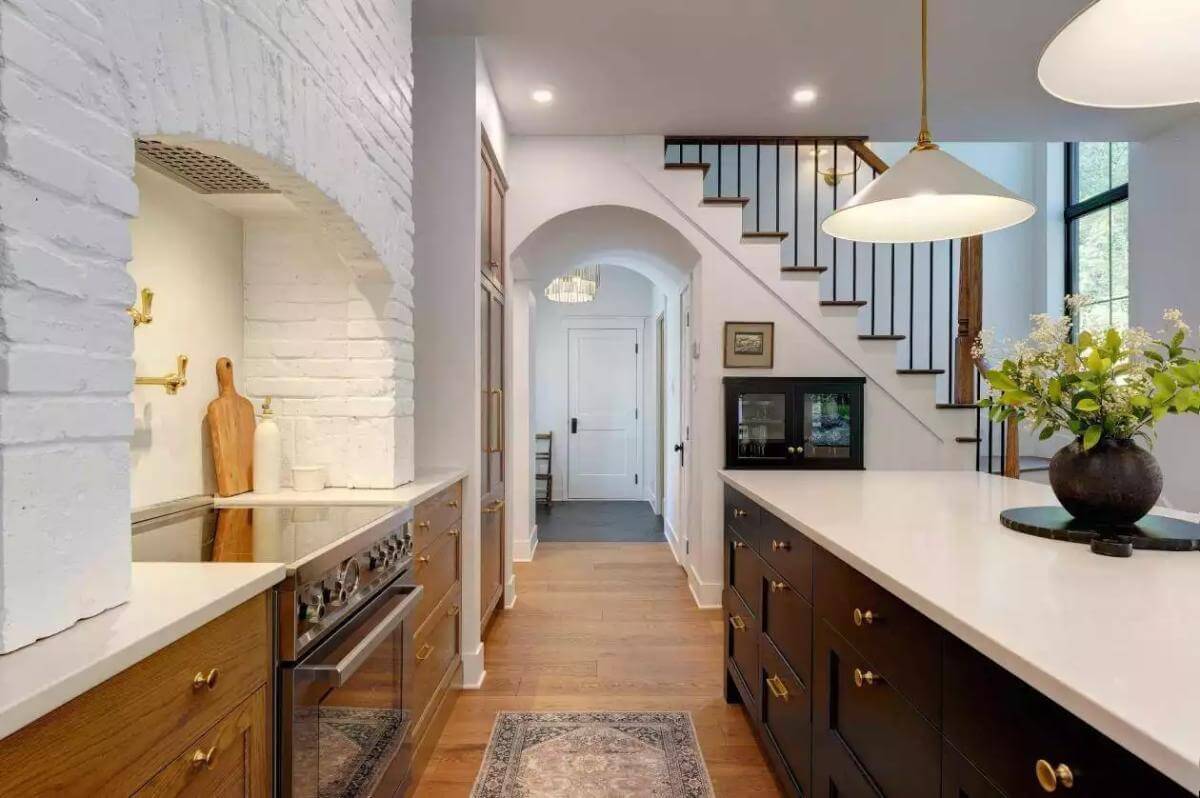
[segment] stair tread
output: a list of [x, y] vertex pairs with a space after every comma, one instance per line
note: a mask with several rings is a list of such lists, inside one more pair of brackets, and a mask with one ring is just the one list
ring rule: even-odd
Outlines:
[[669, 163], [664, 165], [667, 170], [700, 170], [706, 173], [710, 169], [710, 165], [706, 163]]
[[812, 266], [781, 266], [781, 271], [785, 273], [805, 273], [817, 274], [827, 272], [829, 267]]
[[938, 375], [946, 373], [944, 369], [898, 369], [896, 373], [904, 375]]
[[839, 307], [862, 307], [868, 304], [867, 300], [821, 300], [819, 304], [822, 306]]
[[897, 341], [904, 340], [906, 336], [897, 334], [861, 334], [858, 336], [860, 340], [874, 340]]
[[971, 436], [959, 436], [955, 438], [955, 442], [964, 443], [979, 443], [983, 440], [979, 437]]
[[702, 204], [711, 205], [747, 205], [750, 201], [750, 197], [705, 197]]
[[935, 406], [939, 409], [966, 409], [975, 410], [980, 409], [977, 405], [973, 404], [949, 403], [939, 403]]
[[748, 239], [768, 239], [781, 241], [788, 237], [789, 233], [782, 231], [749, 231], [741, 233], [743, 240]]

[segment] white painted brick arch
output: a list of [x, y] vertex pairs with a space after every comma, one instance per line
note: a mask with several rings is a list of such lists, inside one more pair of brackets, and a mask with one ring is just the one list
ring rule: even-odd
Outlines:
[[[0, 652], [10, 650], [125, 600], [129, 577], [129, 439], [131, 432], [132, 333], [124, 311], [135, 293], [124, 264], [130, 257], [129, 218], [137, 212], [133, 138], [139, 135], [167, 136], [221, 154], [289, 194], [316, 219], [363, 296], [347, 296], [349, 348], [395, 364], [370, 398], [385, 400], [357, 445], [391, 437], [390, 456], [376, 460], [384, 474], [360, 475], [363, 481], [400, 482], [411, 477], [411, 273], [412, 269], [411, 0], [0, 0]], [[349, 411], [313, 401], [312, 413]]]

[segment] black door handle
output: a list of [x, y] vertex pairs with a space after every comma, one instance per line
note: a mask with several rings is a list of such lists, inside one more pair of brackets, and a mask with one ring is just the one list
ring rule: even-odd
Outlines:
[[570, 430], [572, 434], [576, 434], [578, 425], [578, 418], [572, 417], [570, 423]]
[[674, 451], [679, 452], [680, 458], [680, 466], [681, 468], [685, 465], [684, 460], [684, 444], [685, 443], [681, 442], [674, 445]]
[[684, 446], [682, 443], [678, 443], [674, 445], [673, 450], [678, 452], [682, 452], [684, 450]]

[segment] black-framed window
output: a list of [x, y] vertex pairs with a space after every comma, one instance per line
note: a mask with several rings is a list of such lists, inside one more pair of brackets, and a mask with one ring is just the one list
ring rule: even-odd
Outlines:
[[1102, 331], [1110, 327], [1126, 329], [1129, 325], [1128, 195], [1129, 187], [1129, 145], [1125, 142], [1081, 142], [1066, 144], [1065, 160], [1066, 212], [1066, 293], [1086, 295], [1089, 301], [1080, 307], [1075, 319], [1074, 330]]

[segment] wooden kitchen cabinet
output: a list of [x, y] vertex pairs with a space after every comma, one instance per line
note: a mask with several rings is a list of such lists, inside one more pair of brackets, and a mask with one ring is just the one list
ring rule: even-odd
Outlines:
[[[272, 652], [267, 597], [260, 594], [0, 741], [0, 796], [194, 795], [265, 796], [271, 793], [273, 767], [269, 757]], [[188, 762], [199, 751], [204, 756], [211, 750], [213, 755], [202, 761]]]
[[507, 184], [486, 134], [482, 141], [480, 171], [480, 208], [481, 272], [494, 286], [503, 291], [505, 273], [505, 195], [507, 191]]

